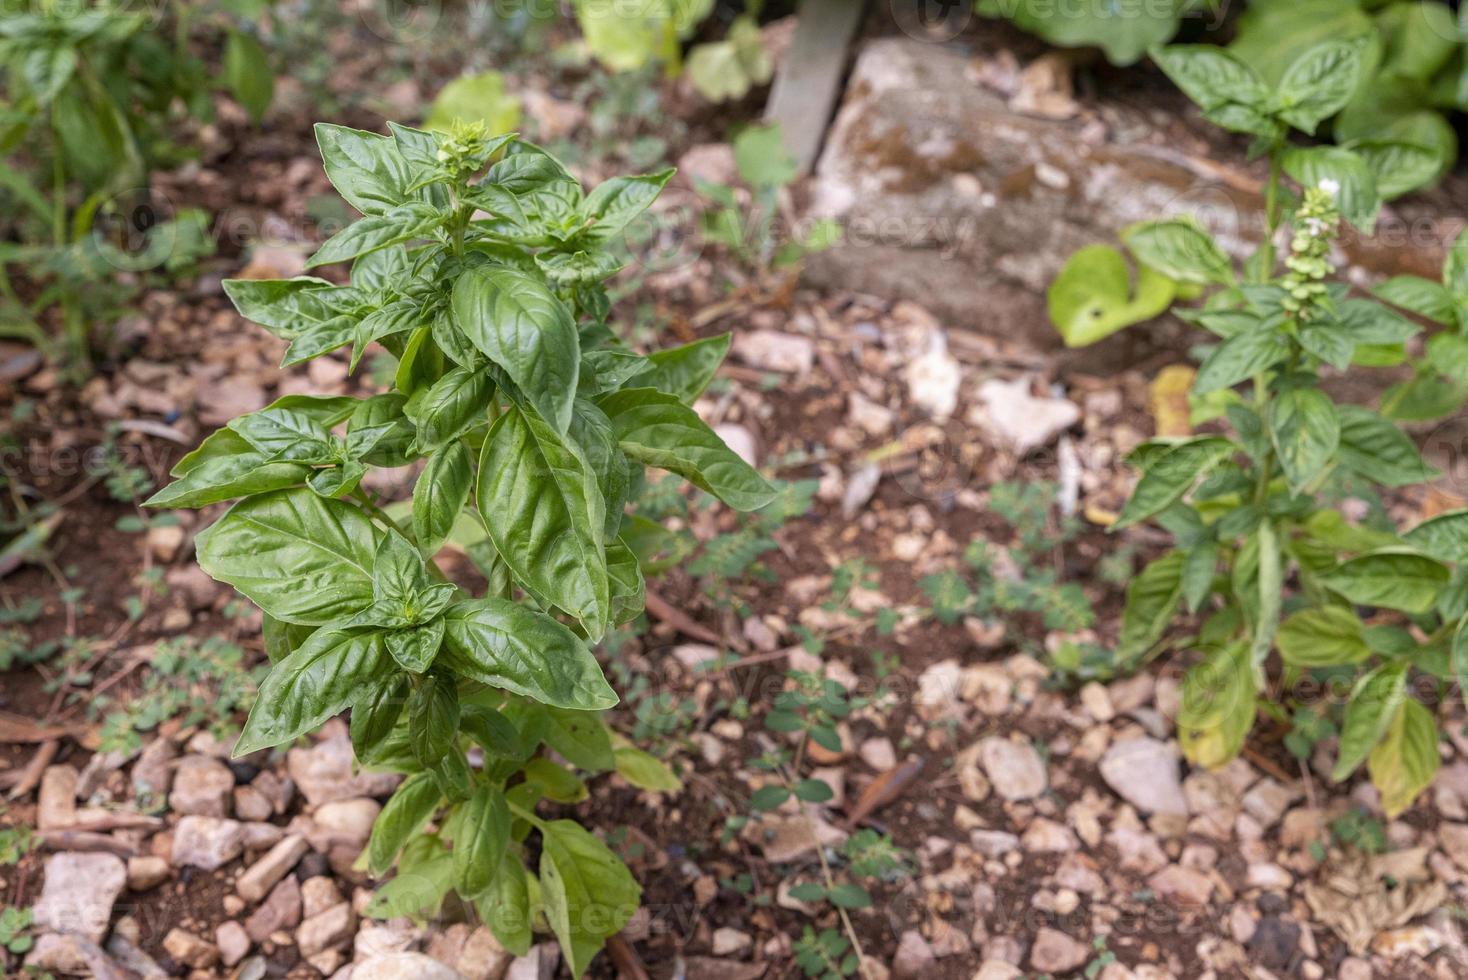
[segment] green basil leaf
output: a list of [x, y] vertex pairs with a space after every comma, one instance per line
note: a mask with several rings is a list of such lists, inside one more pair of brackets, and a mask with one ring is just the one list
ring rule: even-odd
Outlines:
[[1177, 503], [1197, 481], [1230, 456], [1237, 449], [1230, 441], [1221, 437], [1199, 437], [1167, 448], [1148, 465], [1113, 528], [1119, 530], [1150, 518]]
[[682, 791], [683, 785], [681, 781], [666, 763], [644, 751], [628, 746], [614, 749], [616, 771], [629, 783], [638, 788], [652, 792], [677, 794]]
[[327, 176], [344, 199], [364, 215], [380, 215], [404, 203], [408, 198], [407, 188], [412, 182], [412, 174], [392, 138], [333, 124], [316, 123], [315, 133]]
[[623, 386], [628, 379], [646, 371], [649, 365], [648, 359], [629, 350], [613, 347], [583, 350], [581, 370], [579, 380], [582, 395], [594, 396], [607, 393]]
[[363, 911], [365, 916], [381, 919], [408, 917], [426, 919], [436, 918], [444, 898], [453, 886], [453, 865], [451, 856], [436, 837], [422, 836], [412, 841], [404, 848], [396, 876], [378, 889]]
[[1361, 72], [1361, 44], [1354, 40], [1327, 41], [1310, 48], [1293, 61], [1285, 71], [1275, 93], [1274, 104], [1277, 115], [1292, 126], [1313, 135], [1319, 123], [1341, 111], [1355, 92]]
[[1217, 649], [1185, 674], [1177, 722], [1180, 745], [1186, 758], [1195, 764], [1208, 768], [1217, 768], [1238, 755], [1253, 724], [1257, 708], [1255, 675], [1248, 645], [1243, 642]]
[[1320, 187], [1324, 181], [1332, 181], [1339, 186], [1334, 195], [1343, 217], [1354, 227], [1368, 233], [1372, 232], [1381, 202], [1374, 175], [1366, 160], [1351, 151], [1338, 146], [1291, 147], [1283, 153], [1283, 166], [1286, 173], [1305, 188]]
[[1385, 486], [1396, 487], [1428, 482], [1440, 475], [1436, 469], [1426, 464], [1413, 441], [1394, 424], [1371, 410], [1356, 405], [1336, 405], [1336, 411], [1342, 425], [1338, 458], [1342, 464], [1358, 474]]
[[1118, 250], [1106, 245], [1091, 245], [1079, 249], [1069, 257], [1047, 291], [1047, 309], [1049, 317], [1067, 346], [1078, 347], [1090, 345], [1128, 326], [1148, 320], [1166, 311], [1174, 299], [1177, 284], [1145, 264], [1138, 267], [1134, 293], [1131, 274], [1126, 261]]
[[645, 388], [627, 389], [599, 398], [597, 403], [610, 419], [619, 445], [632, 459], [673, 472], [740, 511], [756, 510], [773, 500], [774, 491], [761, 475], [726, 446], [698, 415], [675, 396]]
[[1196, 613], [1211, 590], [1220, 552], [1219, 544], [1212, 540], [1200, 540], [1186, 550], [1181, 577], [1181, 591], [1184, 604], [1190, 613]]
[[1294, 666], [1312, 668], [1357, 663], [1367, 658], [1371, 652], [1365, 640], [1361, 621], [1351, 610], [1336, 606], [1323, 606], [1301, 611], [1284, 620], [1278, 631], [1277, 642], [1283, 661]]
[[444, 674], [432, 673], [422, 677], [409, 697], [406, 707], [411, 742], [414, 756], [423, 767], [432, 767], [451, 749], [458, 731], [459, 715], [459, 699], [454, 679]]
[[427, 555], [435, 554], [449, 535], [468, 501], [474, 477], [472, 456], [463, 443], [455, 442], [440, 449], [431, 456], [415, 485], [412, 501], [413, 531], [422, 552]]
[[307, 327], [337, 318], [341, 314], [326, 298], [337, 293], [337, 287], [325, 280], [311, 277], [299, 277], [285, 280], [255, 280], [225, 279], [222, 284], [226, 294], [242, 316], [288, 339], [293, 337]]
[[643, 610], [645, 603], [645, 582], [637, 557], [621, 538], [617, 537], [608, 543], [606, 549], [610, 587], [611, 611], [612, 624], [622, 625], [635, 619]]
[[1256, 328], [1226, 339], [1201, 364], [1193, 385], [1193, 394], [1200, 395], [1232, 386], [1264, 372], [1288, 355], [1288, 348], [1271, 321], [1267, 321]]
[[406, 843], [417, 835], [435, 812], [442, 798], [439, 788], [431, 772], [423, 771], [408, 777], [399, 787], [383, 808], [374, 823], [367, 847], [369, 871], [374, 875], [382, 875], [391, 868], [395, 859]]
[[338, 498], [356, 489], [366, 472], [366, 466], [359, 461], [349, 460], [340, 464], [312, 472], [307, 480], [307, 484], [313, 492], [327, 498]]
[[145, 506], [155, 508], [198, 508], [236, 498], [260, 494], [301, 484], [312, 471], [304, 464], [271, 462], [268, 455], [253, 451], [247, 451], [238, 454], [202, 460], [172, 483], [156, 492], [145, 502]]
[[382, 535], [374, 555], [373, 567], [374, 583], [374, 602], [407, 603], [430, 584], [421, 553], [401, 535], [390, 529]]
[[1320, 578], [1322, 584], [1353, 603], [1390, 608], [1418, 614], [1430, 611], [1449, 579], [1449, 571], [1443, 564], [1427, 556], [1401, 550], [1384, 550], [1348, 559]]
[[491, 755], [507, 759], [518, 759], [520, 755], [519, 732], [515, 727], [501, 712], [485, 706], [471, 703], [462, 706], [460, 721], [461, 730]]
[[353, 704], [349, 729], [354, 751], [360, 761], [364, 759], [372, 748], [387, 740], [401, 715], [409, 690], [409, 680], [405, 675], [399, 674], [390, 681], [381, 685], [371, 697]]
[[1292, 489], [1300, 493], [1324, 470], [1335, 453], [1341, 439], [1341, 427], [1331, 398], [1317, 388], [1297, 387], [1278, 393], [1271, 404], [1270, 417], [1270, 435], [1282, 468]]
[[227, 426], [242, 437], [254, 449], [278, 461], [318, 463], [333, 460], [335, 453], [331, 434], [325, 426], [310, 416], [287, 408], [268, 407], [233, 419]]
[[548, 705], [584, 710], [605, 709], [618, 703], [588, 647], [568, 628], [547, 615], [506, 599], [488, 597], [451, 606], [445, 614], [446, 636], [439, 660], [460, 676], [529, 697]]
[[1386, 302], [1406, 310], [1440, 325], [1452, 324], [1455, 320], [1455, 308], [1452, 294], [1439, 283], [1415, 275], [1399, 275], [1389, 279], [1370, 290], [1372, 294]]
[[565, 767], [557, 764], [545, 757], [541, 756], [529, 760], [523, 767], [526, 782], [533, 784], [540, 796], [558, 803], [573, 804], [582, 802], [589, 798], [589, 793], [583, 780]]
[[285, 622], [319, 626], [351, 615], [372, 603], [374, 554], [382, 533], [360, 510], [339, 501], [325, 499], [304, 488], [276, 491], [240, 501], [195, 539], [200, 566], [213, 577], [234, 586], [267, 613]]
[[671, 168], [654, 174], [635, 176], [614, 177], [598, 185], [587, 197], [581, 206], [581, 214], [594, 223], [579, 237], [592, 245], [604, 245], [652, 204], [674, 173]]
[[628, 379], [626, 387], [652, 388], [676, 397], [685, 404], [691, 405], [705, 390], [728, 353], [732, 340], [732, 333], [702, 339], [679, 347], [653, 352], [647, 356], [648, 368]]
[[605, 505], [590, 465], [544, 421], [513, 406], [495, 422], [484, 444], [478, 472], [477, 505], [497, 550], [518, 581], [544, 602], [557, 606], [580, 621], [590, 637], [601, 637], [611, 613], [604, 547]]
[[1438, 748], [1438, 727], [1433, 713], [1415, 699], [1408, 697], [1403, 699], [1384, 735], [1369, 755], [1367, 763], [1372, 782], [1380, 795], [1382, 810], [1388, 819], [1394, 819], [1409, 807], [1418, 795], [1430, 785], [1440, 764]]
[[428, 204], [416, 201], [409, 201], [381, 214], [370, 215], [350, 224], [324, 242], [307, 263], [307, 268], [350, 260], [362, 255], [385, 247], [423, 238], [444, 224], [447, 216]]
[[269, 670], [233, 752], [240, 756], [259, 749], [281, 745], [313, 729], [351, 705], [370, 698], [387, 680], [391, 666], [379, 632], [373, 629], [354, 628], [348, 630], [324, 629], [313, 634], [301, 647]]
[[1402, 660], [1380, 666], [1364, 675], [1355, 683], [1345, 709], [1336, 763], [1330, 778], [1337, 783], [1344, 780], [1361, 765], [1386, 733], [1406, 695], [1407, 664]]
[[384, 634], [384, 641], [389, 652], [395, 661], [406, 670], [416, 673], [424, 673], [434, 661], [440, 649], [445, 633], [445, 622], [441, 618], [430, 620], [422, 625], [389, 631]]
[[1404, 536], [1405, 540], [1415, 548], [1434, 558], [1455, 563], [1468, 562], [1468, 509], [1458, 509], [1440, 514], [1419, 524]]
[[546, 713], [552, 723], [545, 734], [545, 742], [568, 761], [581, 768], [591, 771], [605, 771], [613, 769], [615, 765], [610, 735], [599, 711], [570, 710], [557, 707], [547, 707]]
[[352, 316], [340, 315], [318, 324], [313, 324], [293, 337], [281, 362], [282, 367], [294, 366], [331, 352], [350, 343], [354, 338], [358, 320]]
[[1139, 262], [1176, 281], [1200, 284], [1232, 284], [1234, 276], [1230, 260], [1211, 236], [1192, 220], [1184, 218], [1139, 222], [1121, 231], [1120, 237]]
[[458, 438], [474, 426], [487, 422], [487, 411], [494, 400], [495, 386], [493, 379], [485, 370], [460, 367], [448, 372], [425, 392], [414, 408], [418, 437], [417, 447], [420, 452], [430, 452]]
[[1267, 115], [1268, 93], [1263, 82], [1247, 64], [1223, 49], [1213, 45], [1175, 45], [1163, 48], [1154, 48], [1151, 53], [1153, 60], [1174, 83], [1194, 102], [1200, 106], [1209, 120], [1227, 129], [1268, 137], [1278, 134], [1280, 128]]
[[373, 396], [359, 403], [348, 424], [346, 446], [347, 454], [373, 466], [390, 467], [407, 466], [417, 457], [411, 450], [417, 434], [411, 421], [405, 414], [406, 399], [402, 394], [391, 392]]
[[488, 889], [474, 897], [475, 908], [481, 920], [488, 925], [495, 937], [506, 950], [517, 956], [528, 954], [532, 939], [532, 918], [526, 872], [521, 858], [511, 850], [507, 849]]
[[474, 346], [507, 373], [559, 435], [567, 431], [577, 387], [580, 363], [579, 338], [572, 313], [544, 284], [531, 275], [511, 269], [485, 266], [473, 269], [458, 278], [453, 291], [453, 312], [459, 329]]
[[1118, 663], [1135, 664], [1159, 641], [1170, 624], [1182, 594], [1182, 580], [1185, 557], [1182, 551], [1173, 551], [1149, 563], [1127, 588], [1120, 635], [1116, 652]]
[[464, 896], [475, 896], [489, 888], [495, 873], [500, 868], [509, 838], [511, 815], [502, 792], [498, 787], [481, 786], [474, 791], [466, 805], [453, 848], [455, 888]]
[[640, 904], [641, 890], [624, 864], [607, 846], [573, 820], [555, 820], [542, 825], [542, 852], [540, 866], [541, 895], [547, 920], [559, 942], [572, 976], [582, 976], [607, 937], [616, 934], [630, 919]]

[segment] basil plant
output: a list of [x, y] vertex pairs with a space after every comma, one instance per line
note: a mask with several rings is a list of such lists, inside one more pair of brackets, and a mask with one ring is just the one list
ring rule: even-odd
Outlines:
[[[376, 341], [398, 360], [392, 391], [364, 398], [293, 395], [233, 420], [181, 460], [152, 506], [195, 507], [238, 500], [196, 539], [199, 564], [261, 608], [266, 650], [273, 664], [235, 749], [236, 755], [290, 743], [348, 708], [353, 750], [363, 766], [407, 775], [374, 826], [364, 861], [374, 875], [398, 869], [370, 906], [375, 915], [433, 915], [450, 890], [471, 903], [507, 949], [523, 954], [536, 927], [553, 932], [576, 976], [636, 909], [641, 891], [628, 870], [606, 845], [573, 820], [542, 817], [539, 803], [575, 804], [588, 796], [578, 772], [616, 770], [644, 789], [676, 789], [677, 779], [658, 760], [616, 741], [599, 714], [618, 702], [591, 650], [609, 628], [638, 616], [645, 596], [639, 556], [661, 546], [661, 528], [624, 512], [648, 464], [675, 473], [737, 509], [759, 508], [773, 496], [768, 482], [723, 443], [690, 407], [726, 354], [727, 336], [642, 357], [621, 343], [608, 326], [609, 300], [602, 282], [620, 266], [612, 251], [620, 232], [655, 199], [671, 173], [610, 179], [588, 194], [555, 158], [528, 142], [461, 124], [439, 135], [393, 124], [390, 137], [324, 124], [316, 132], [329, 179], [362, 217], [322, 244], [310, 265], [351, 262], [348, 285], [311, 277], [224, 284], [239, 312], [289, 342], [288, 366], [352, 345], [352, 364]], [[384, 504], [363, 484], [368, 468], [422, 465], [408, 505]], [[449, 579], [434, 560], [447, 547], [467, 553], [485, 580], [481, 595]]]
[[[1307, 758], [1320, 738], [1339, 727], [1339, 745], [1332, 777], [1343, 781], [1365, 763], [1388, 816], [1399, 814], [1430, 783], [1439, 764], [1435, 713], [1410, 693], [1424, 683], [1441, 697], [1468, 673], [1468, 557], [1468, 509], [1438, 515], [1403, 533], [1383, 513], [1355, 524], [1333, 502], [1348, 492], [1374, 496], [1376, 490], [1409, 487], [1436, 478], [1411, 439], [1383, 414], [1366, 406], [1336, 403], [1321, 387], [1322, 373], [1397, 361], [1417, 325], [1372, 299], [1352, 298], [1344, 284], [1333, 281], [1329, 245], [1339, 226], [1338, 186], [1327, 180], [1304, 190], [1281, 275], [1239, 280], [1213, 238], [1186, 221], [1155, 222], [1133, 237], [1152, 263], [1221, 285], [1201, 306], [1173, 311], [1214, 335], [1191, 389], [1194, 423], [1223, 423], [1223, 432], [1145, 441], [1128, 458], [1142, 473], [1114, 528], [1152, 521], [1171, 533], [1177, 547], [1148, 564], [1128, 588], [1117, 657], [1132, 666], [1170, 646], [1201, 651], [1203, 657], [1186, 672], [1177, 724], [1183, 752], [1193, 763], [1216, 768], [1238, 755], [1259, 713], [1294, 728], [1288, 747]], [[1184, 614], [1201, 617], [1196, 633], [1180, 635], [1172, 626]]]

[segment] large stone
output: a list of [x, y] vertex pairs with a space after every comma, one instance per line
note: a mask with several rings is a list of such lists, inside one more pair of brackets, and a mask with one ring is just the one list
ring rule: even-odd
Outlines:
[[263, 942], [276, 931], [292, 929], [301, 922], [302, 896], [299, 883], [295, 877], [289, 875], [274, 887], [264, 903], [245, 920], [245, 928], [248, 935], [255, 942]]
[[168, 797], [171, 810], [180, 814], [225, 817], [229, 815], [234, 778], [228, 767], [218, 760], [203, 755], [190, 755], [181, 760], [174, 775], [172, 791]]
[[355, 764], [350, 739], [345, 730], [340, 731], [309, 748], [292, 748], [287, 755], [288, 772], [297, 787], [312, 806], [360, 797], [379, 797], [389, 795], [401, 780], [398, 774], [361, 770]]
[[302, 956], [309, 957], [329, 949], [338, 947], [349, 943], [355, 932], [356, 919], [350, 904], [344, 902], [302, 921], [296, 932], [297, 945]]
[[998, 737], [989, 737], [980, 742], [980, 761], [995, 791], [1004, 799], [1014, 801], [1031, 799], [1044, 792], [1048, 784], [1048, 777], [1044, 763], [1037, 751], [1028, 741], [1020, 742]]
[[[816, 171], [811, 217], [835, 217], [846, 231], [839, 245], [808, 257], [804, 273], [811, 282], [924, 303], [953, 327], [973, 329], [1042, 350], [1061, 346], [1046, 313], [1045, 290], [1069, 255], [1084, 245], [1115, 241], [1118, 230], [1141, 219], [1189, 212], [1199, 218], [1238, 259], [1252, 251], [1262, 227], [1262, 167], [1248, 163], [1194, 110], [1175, 114], [1137, 105], [1107, 103], [1088, 119], [1045, 119], [1017, 113], [999, 93], [981, 83], [971, 52], [907, 38], [884, 38], [867, 43], [858, 57]], [[1458, 184], [1390, 204], [1374, 236], [1352, 236], [1342, 244], [1350, 260], [1381, 274], [1408, 272], [1438, 279], [1443, 242], [1458, 226], [1440, 219], [1464, 191]], [[1117, 337], [1107, 348], [1087, 352], [1088, 366], [1099, 356], [1121, 367], [1128, 344]]]
[[1140, 811], [1184, 817], [1188, 815], [1187, 801], [1183, 793], [1178, 766], [1178, 753], [1172, 745], [1144, 737], [1115, 743], [1100, 761], [1100, 774], [1111, 788]]
[[37, 829], [46, 830], [68, 827], [76, 822], [76, 799], [79, 774], [75, 768], [69, 765], [53, 765], [45, 769], [39, 789], [36, 823]]
[[112, 854], [97, 852], [66, 852], [53, 855], [45, 861], [44, 882], [40, 898], [33, 907], [33, 924], [38, 931], [77, 935], [98, 944], [107, 931], [113, 904], [126, 884], [127, 872], [123, 860]]
[[190, 815], [182, 818], [174, 830], [172, 850], [172, 862], [176, 867], [191, 866], [208, 871], [213, 871], [239, 856], [244, 847], [244, 826], [237, 821], [209, 816]]
[[1040, 928], [1030, 951], [1030, 964], [1039, 972], [1049, 974], [1063, 974], [1078, 968], [1088, 960], [1091, 952], [1090, 947], [1053, 928]]
[[240, 876], [235, 887], [240, 896], [249, 902], [256, 902], [262, 899], [286, 873], [290, 871], [308, 848], [307, 839], [297, 834], [283, 839]]
[[359, 962], [352, 967], [351, 980], [463, 980], [456, 971], [423, 954], [412, 952], [403, 952], [382, 956], [378, 956]]

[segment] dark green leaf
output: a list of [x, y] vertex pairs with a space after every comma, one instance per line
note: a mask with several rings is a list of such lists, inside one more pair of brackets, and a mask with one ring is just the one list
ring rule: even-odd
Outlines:
[[280, 746], [313, 729], [351, 705], [372, 698], [391, 675], [391, 661], [383, 645], [380, 632], [369, 628], [356, 628], [344, 630], [322, 629], [313, 634], [300, 648], [269, 670], [233, 753], [243, 755], [262, 748]]
[[490, 888], [494, 874], [500, 869], [509, 836], [511, 816], [502, 791], [494, 786], [481, 786], [474, 791], [465, 807], [453, 848], [455, 886], [461, 895], [473, 897]]
[[413, 532], [423, 553], [427, 555], [435, 554], [454, 527], [456, 521], [468, 502], [474, 479], [472, 456], [463, 443], [455, 442], [434, 452], [415, 484], [412, 502]]
[[567, 628], [547, 615], [508, 600], [488, 597], [452, 606], [445, 615], [446, 638], [439, 660], [459, 675], [498, 688], [509, 690], [557, 707], [590, 710], [609, 708], [617, 703], [617, 696], [607, 683], [588, 647]]
[[560, 943], [572, 976], [580, 977], [606, 938], [620, 930], [637, 910], [642, 892], [626, 867], [603, 843], [573, 820], [557, 820], [542, 825], [541, 892], [546, 918]]
[[402, 847], [422, 829], [437, 808], [441, 798], [440, 790], [431, 772], [424, 771], [412, 775], [401, 784], [382, 810], [374, 823], [368, 845], [368, 868], [373, 875], [380, 875], [389, 870]]
[[374, 555], [382, 533], [360, 510], [338, 501], [327, 500], [304, 488], [271, 492], [239, 502], [195, 540], [200, 566], [213, 577], [234, 586], [267, 613], [285, 622], [318, 625], [347, 617], [372, 603]]
[[497, 551], [520, 583], [536, 596], [578, 618], [590, 636], [600, 638], [610, 617], [609, 583], [604, 552], [605, 505], [591, 467], [547, 423], [517, 408], [511, 408], [494, 424], [484, 444], [478, 472], [477, 504]]
[[774, 497], [774, 491], [759, 473], [732, 452], [694, 411], [673, 396], [645, 388], [623, 390], [601, 398], [597, 403], [611, 420], [619, 444], [629, 456], [645, 464], [659, 467], [681, 476], [739, 510], [754, 510], [768, 503]]
[[458, 732], [459, 718], [459, 702], [457, 690], [452, 678], [446, 675], [434, 673], [423, 676], [409, 697], [406, 707], [413, 753], [419, 764], [430, 768], [449, 751]]
[[503, 369], [559, 435], [568, 431], [578, 381], [580, 360], [579, 338], [571, 311], [539, 280], [525, 273], [500, 267], [482, 266], [460, 276], [453, 289], [453, 311], [458, 328], [475, 347]]

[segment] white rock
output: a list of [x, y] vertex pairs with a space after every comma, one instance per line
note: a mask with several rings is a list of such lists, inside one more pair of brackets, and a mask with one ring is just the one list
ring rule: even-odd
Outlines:
[[1018, 742], [998, 737], [988, 737], [980, 743], [980, 761], [996, 793], [1008, 801], [1018, 801], [1032, 799], [1044, 792], [1048, 784], [1048, 778], [1044, 763], [1039, 754], [1028, 741]]
[[894, 422], [895, 414], [892, 410], [873, 401], [856, 391], [851, 391], [848, 396], [848, 419], [855, 425], [872, 436], [880, 437], [891, 431]]
[[225, 921], [216, 928], [215, 941], [223, 964], [227, 967], [235, 965], [249, 952], [251, 941], [243, 927], [237, 921]]
[[1077, 969], [1089, 959], [1091, 950], [1088, 946], [1053, 928], [1045, 927], [1039, 930], [1030, 951], [1030, 965], [1042, 973], [1062, 974]]
[[936, 965], [936, 960], [931, 946], [917, 930], [908, 930], [902, 934], [893, 962], [892, 972], [896, 980], [911, 980], [928, 975]]
[[234, 777], [229, 768], [216, 759], [200, 755], [190, 755], [181, 760], [175, 772], [172, 791], [169, 796], [169, 806], [175, 813], [223, 818], [229, 816]]
[[890, 739], [885, 737], [875, 737], [863, 741], [859, 748], [859, 755], [866, 764], [878, 772], [885, 772], [895, 767], [897, 762], [895, 750]]
[[1124, 799], [1143, 812], [1185, 817], [1189, 813], [1179, 774], [1178, 753], [1173, 745], [1144, 737], [1115, 743], [1100, 761], [1100, 773], [1109, 786]]
[[168, 879], [171, 873], [169, 861], [162, 857], [154, 855], [141, 855], [127, 859], [127, 883], [130, 890], [137, 891], [145, 891], [155, 887]]
[[369, 798], [356, 798], [323, 804], [313, 813], [312, 818], [318, 829], [330, 838], [351, 842], [364, 842], [369, 838], [372, 827], [382, 809], [380, 804]]
[[349, 942], [354, 935], [356, 922], [355, 915], [350, 904], [344, 902], [304, 920], [296, 931], [296, 942], [302, 956], [308, 957]]
[[297, 787], [309, 803], [316, 806], [335, 801], [363, 797], [382, 797], [391, 793], [403, 777], [393, 773], [367, 771], [356, 768], [349, 736], [344, 729], [311, 747], [290, 749], [287, 758], [288, 770]]
[[722, 927], [715, 930], [712, 937], [712, 952], [714, 956], [736, 956], [741, 955], [752, 948], [752, 938], [749, 934], [730, 927]]
[[733, 452], [752, 467], [759, 467], [759, 442], [748, 427], [735, 423], [722, 423], [712, 427], [714, 432], [724, 441]]
[[382, 956], [378, 956], [356, 963], [352, 968], [351, 980], [461, 980], [460, 975], [454, 970], [423, 954], [412, 952], [404, 952]]
[[962, 373], [958, 361], [949, 353], [945, 336], [940, 329], [929, 334], [927, 349], [907, 365], [904, 374], [909, 399], [913, 405], [941, 421], [952, 416], [957, 407], [957, 399]]
[[814, 362], [814, 343], [806, 336], [765, 329], [737, 332], [733, 338], [732, 353], [735, 358], [756, 369], [781, 373], [804, 375], [812, 369]]
[[977, 397], [984, 411], [969, 420], [985, 429], [1001, 445], [1019, 456], [1047, 444], [1061, 432], [1075, 424], [1080, 419], [1081, 411], [1077, 405], [1064, 398], [1037, 397], [1032, 394], [1032, 380], [1027, 376], [1010, 381], [990, 379], [982, 383], [977, 390]]
[[122, 859], [114, 855], [100, 852], [66, 852], [51, 855], [44, 864], [44, 882], [40, 897], [32, 909], [34, 926], [37, 931], [73, 934], [98, 944], [106, 933], [113, 905], [126, 883], [127, 873]]
[[308, 848], [307, 839], [298, 835], [292, 835], [283, 839], [240, 876], [236, 885], [237, 893], [248, 902], [255, 903], [263, 899], [280, 879], [290, 871], [305, 853]]
[[240, 855], [243, 848], [244, 826], [237, 821], [209, 816], [190, 815], [182, 818], [174, 830], [171, 861], [175, 867], [191, 866], [212, 872]]

